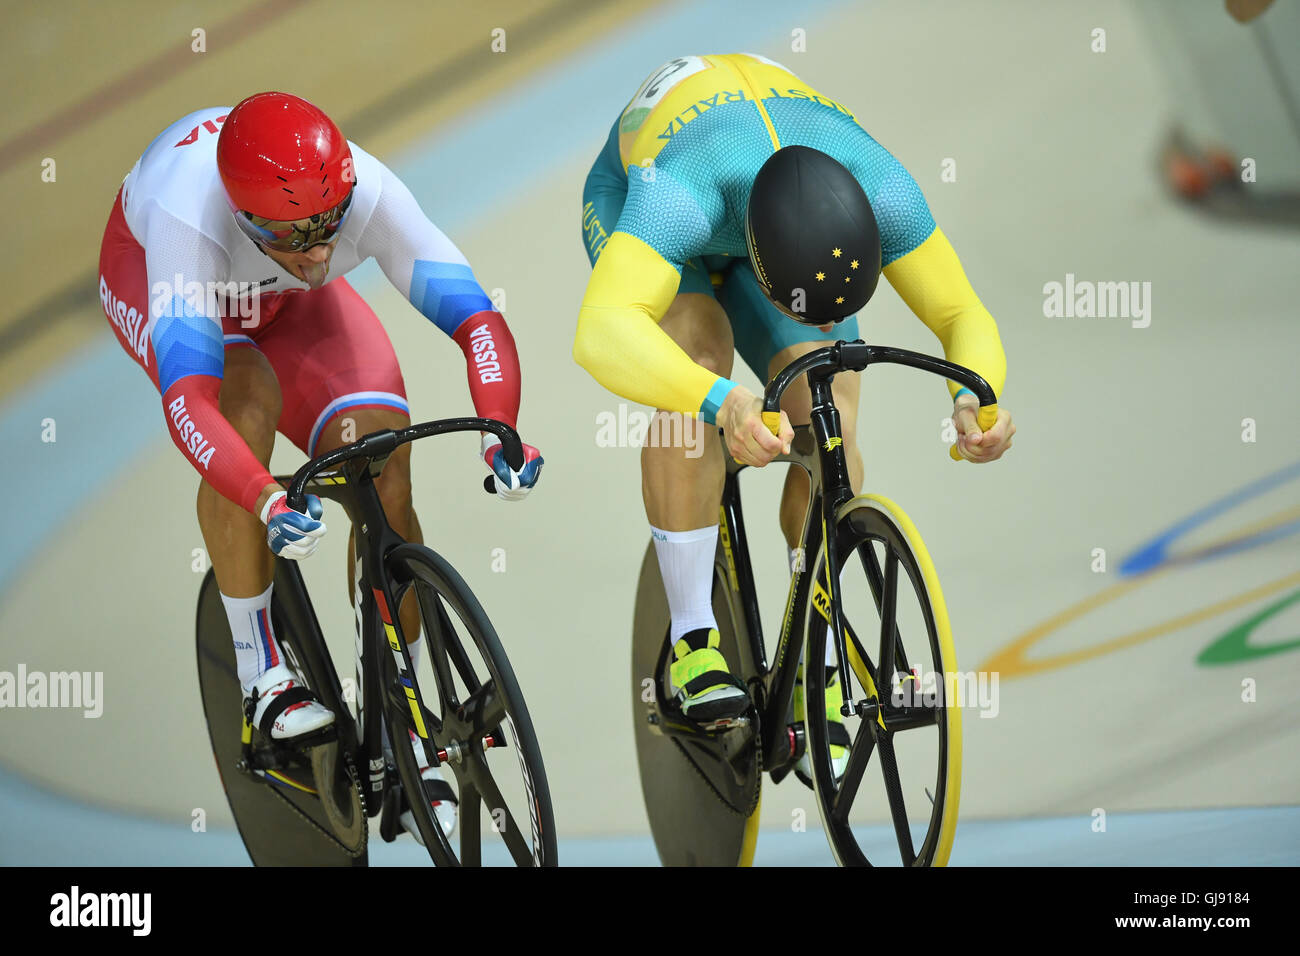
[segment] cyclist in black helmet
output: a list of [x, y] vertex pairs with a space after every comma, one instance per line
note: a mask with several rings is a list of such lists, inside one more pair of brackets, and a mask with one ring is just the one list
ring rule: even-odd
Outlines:
[[[947, 359], [978, 371], [1000, 395], [1006, 365], [995, 322], [973, 292], [948, 241], [936, 226], [919, 187], [899, 162], [864, 131], [846, 107], [822, 95], [778, 64], [757, 55], [675, 57], [649, 76], [621, 114], [585, 183], [583, 233], [594, 268], [578, 319], [574, 358], [611, 392], [670, 414], [693, 416], [682, 448], [647, 445], [642, 452], [644, 498], [671, 612], [672, 679], [685, 715], [704, 721], [742, 714], [750, 702], [720, 652], [710, 596], [724, 466], [721, 447], [705, 438], [713, 425], [721, 427], [732, 456], [760, 467], [789, 446], [793, 422], [809, 422], [811, 400], [805, 380], [786, 391], [779, 434], [771, 435], [760, 419], [760, 399], [730, 378], [734, 350], [764, 383], [795, 358], [835, 340], [859, 338], [856, 313], [870, 300], [882, 271], [909, 307], [940, 339]], [[995, 426], [982, 434], [975, 421], [975, 396], [949, 382], [961, 455], [977, 463], [995, 460], [1009, 447], [1014, 428], [1004, 405]], [[853, 486], [860, 488], [863, 468], [855, 437], [859, 376], [844, 374], [833, 383]], [[790, 468], [779, 513], [788, 547], [797, 542], [810, 491], [805, 472]], [[839, 724], [839, 686], [827, 688], [827, 717]], [[847, 746], [833, 755], [846, 762]]]

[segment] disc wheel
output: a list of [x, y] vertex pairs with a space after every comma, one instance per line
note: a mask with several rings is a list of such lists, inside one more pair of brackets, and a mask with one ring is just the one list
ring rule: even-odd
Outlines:
[[[670, 617], [653, 541], [643, 557], [634, 613], [632, 669], [634, 732], [643, 798], [650, 827], [661, 862], [666, 866], [748, 866], [752, 861], [758, 828], [762, 769], [756, 741], [757, 723], [704, 738], [684, 738], [663, 733], [664, 723], [683, 720], [675, 707], [664, 707], [669, 688], [667, 643]], [[724, 545], [720, 540], [714, 568], [712, 601], [720, 636], [720, 650], [734, 674], [749, 672], [741, 651], [746, 642], [744, 621], [730, 583]]]
[[[239, 833], [255, 866], [365, 866], [367, 862], [367, 829], [360, 787], [350, 760], [333, 758], [326, 752], [337, 747], [337, 742], [293, 753], [275, 769], [253, 774], [242, 769], [242, 694], [236, 672], [232, 638], [213, 571], [209, 570], [200, 588], [197, 618], [198, 674], [207, 726], [218, 773]], [[318, 676], [302, 672], [295, 637], [274, 597], [271, 608], [282, 647], [311, 687]], [[257, 751], [265, 752], [271, 746], [254, 731]], [[326, 800], [319, 798], [324, 781], [329, 781]]]

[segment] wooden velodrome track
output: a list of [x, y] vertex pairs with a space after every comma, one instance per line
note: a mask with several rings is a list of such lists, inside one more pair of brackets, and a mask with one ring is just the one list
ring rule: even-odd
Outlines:
[[[578, 234], [581, 183], [615, 113], [652, 67], [678, 53], [750, 50], [775, 58], [856, 109], [865, 126], [912, 170], [1000, 329], [1011, 367], [1004, 400], [1021, 429], [1006, 461], [982, 470], [948, 462], [939, 429], [946, 403], [934, 382], [895, 369], [864, 381], [861, 430], [870, 487], [901, 502], [925, 535], [949, 600], [962, 668], [995, 667], [1003, 674], [997, 719], [967, 718], [963, 820], [1063, 817], [1088, 834], [1091, 812], [1300, 805], [1299, 731], [1292, 714], [1300, 651], [1198, 664], [1207, 645], [1297, 591], [1296, 480], [1282, 480], [1178, 536], [1168, 552], [1189, 555], [1223, 538], [1255, 537], [1136, 579], [1119, 573], [1123, 557], [1205, 506], [1295, 462], [1294, 362], [1299, 350], [1295, 234], [1215, 225], [1171, 201], [1153, 178], [1151, 156], [1172, 106], [1139, 24], [1119, 1], [1073, 13], [1029, 3], [867, 5], [820, 0], [792, 15], [778, 2], [655, 4], [647, 0], [350, 4], [325, 0], [244, 0], [226, 4], [74, 3], [17, 8], [9, 14], [0, 75], [11, 91], [0, 139], [0, 178], [10, 223], [1, 264], [6, 300], [0, 319], [0, 421], [13, 518], [0, 563], [0, 671], [103, 671], [104, 713], [0, 709], [2, 773], [91, 806], [129, 811], [183, 829], [200, 806], [216, 828], [230, 821], [206, 741], [193, 661], [194, 475], [166, 439], [149, 384], [112, 345], [94, 290], [99, 239], [117, 183], [158, 130], [187, 111], [271, 88], [288, 88], [326, 107], [349, 137], [392, 164], [466, 253], [484, 287], [503, 289], [526, 373], [521, 431], [548, 459], [539, 492], [518, 507], [482, 495], [469, 441], [415, 449], [415, 495], [427, 538], [458, 566], [492, 615], [526, 691], [544, 750], [562, 838], [626, 838], [645, 833], [625, 688], [631, 594], [646, 535], [636, 449], [597, 447], [595, 417], [620, 405], [570, 360], [573, 325], [588, 270]], [[355, 280], [390, 329], [418, 420], [465, 413], [469, 406], [459, 354], [390, 289], [371, 264]], [[1152, 282], [1152, 324], [1140, 330], [1123, 318], [1044, 318], [1043, 285], [1077, 279]], [[752, 546], [771, 630], [785, 592], [775, 476], [754, 474], [746, 485]], [[351, 614], [343, 584], [342, 516], [306, 571], [339, 661], [349, 660]], [[885, 286], [862, 319], [868, 340], [933, 351], [935, 342]], [[794, 810], [816, 811], [794, 781], [765, 791], [763, 825], [789, 833]], [[1258, 625], [1248, 643], [1286, 645], [1300, 633], [1300, 603], [1290, 603]], [[1101, 22], [1111, 38], [1104, 58], [1088, 51], [1088, 32]], [[1267, 839], [1300, 846], [1294, 813]], [[0, 830], [0, 862], [16, 862], [17, 833]], [[302, 457], [280, 446], [272, 467], [289, 472]], [[1070, 862], [1071, 850], [1046, 847], [1036, 862]], [[507, 52], [491, 53], [490, 30], [506, 29]], [[44, 418], [56, 418], [58, 441], [39, 441]], [[1109, 571], [1092, 571], [1094, 548], [1107, 549]], [[206, 53], [190, 51], [193, 29], [206, 29]], [[807, 53], [790, 51], [794, 29], [807, 31]], [[506, 548], [507, 573], [490, 569], [495, 547]], [[1241, 441], [1245, 418], [1257, 422], [1257, 441]], [[56, 181], [41, 181], [46, 157], [55, 160]], [[940, 179], [950, 157], [958, 180]]]

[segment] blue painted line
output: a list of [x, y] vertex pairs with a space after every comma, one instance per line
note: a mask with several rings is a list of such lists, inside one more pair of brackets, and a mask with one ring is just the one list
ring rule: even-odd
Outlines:
[[[1207, 505], [1163, 532], [1125, 558], [1119, 569], [1120, 576], [1133, 576], [1153, 569], [1165, 561], [1168, 547], [1182, 535], [1228, 510], [1252, 498], [1263, 494], [1282, 484], [1300, 477], [1300, 461], [1251, 483]], [[1267, 529], [1259, 534], [1225, 546], [1224, 554], [1242, 550], [1273, 540], [1300, 529], [1299, 522], [1286, 524], [1274, 529]]]
[[[469, 116], [451, 123], [394, 154], [387, 162], [412, 190], [432, 220], [454, 238], [533, 193], [538, 181], [578, 155], [595, 156], [607, 138], [609, 123], [641, 81], [659, 64], [679, 54], [756, 50], [775, 42], [788, 44], [789, 5], [781, 0], [709, 0], [681, 3], [648, 12], [548, 69], [537, 72]], [[0, 408], [0, 447], [22, 467], [14, 477], [23, 507], [12, 509], [0, 548], [0, 594], [36, 553], [131, 464], [169, 444], [159, 398], [139, 368], [121, 350], [105, 325], [93, 343]], [[347, 275], [362, 295], [372, 294], [387, 280], [372, 259]], [[815, 0], [800, 6], [801, 24], [848, 4], [847, 0]], [[58, 424], [58, 441], [50, 446], [40, 441], [40, 421], [48, 416]], [[573, 242], [579, 245], [580, 184], [575, 182]]]
[[[169, 443], [162, 404], [146, 373], [122, 352], [105, 325], [95, 342], [72, 355], [55, 373], [25, 388], [0, 407], [0, 447], [4, 447], [16, 506], [8, 510], [5, 534], [0, 537], [0, 591], [7, 587], [45, 542], [53, 539], [68, 520], [92, 504], [126, 467], [153, 446]], [[46, 422], [53, 422], [54, 442], [42, 440]]]
[[1219, 558], [1258, 547], [1300, 532], [1300, 519], [1275, 526], [1237, 540], [1225, 542], [1221, 545], [1198, 552], [1193, 556], [1185, 558], [1176, 554], [1166, 560], [1171, 564], [1190, 564]]

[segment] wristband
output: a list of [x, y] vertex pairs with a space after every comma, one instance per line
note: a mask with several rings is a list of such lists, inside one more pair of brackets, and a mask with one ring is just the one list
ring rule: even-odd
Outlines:
[[269, 512], [277, 500], [287, 497], [287, 492], [283, 491], [273, 492], [263, 507], [259, 517], [264, 525], [268, 523]]

